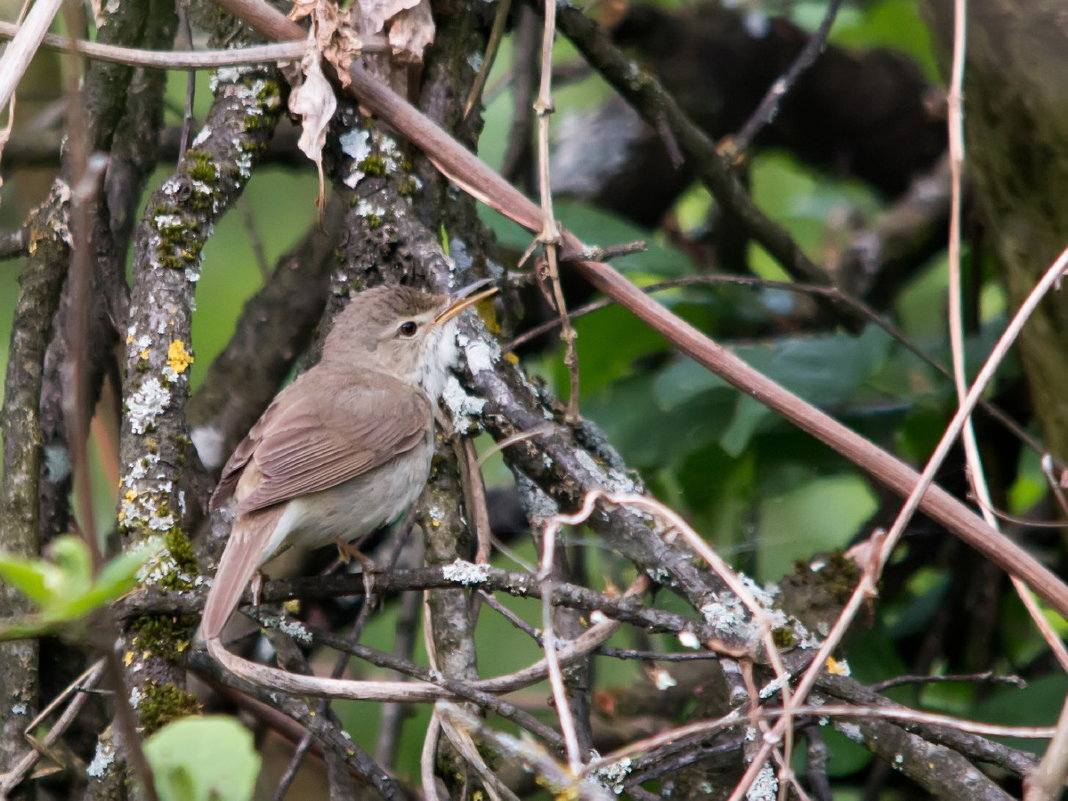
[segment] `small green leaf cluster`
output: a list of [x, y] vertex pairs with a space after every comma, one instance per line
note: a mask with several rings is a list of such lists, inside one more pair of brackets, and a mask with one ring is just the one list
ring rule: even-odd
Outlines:
[[0, 578], [25, 596], [38, 608], [39, 612], [5, 624], [0, 630], [0, 639], [19, 639], [59, 631], [76, 624], [130, 590], [135, 584], [138, 571], [146, 561], [156, 555], [159, 545], [146, 544], [108, 561], [95, 576], [87, 544], [74, 534], [58, 537], [51, 545], [51, 559], [30, 559], [0, 552]]

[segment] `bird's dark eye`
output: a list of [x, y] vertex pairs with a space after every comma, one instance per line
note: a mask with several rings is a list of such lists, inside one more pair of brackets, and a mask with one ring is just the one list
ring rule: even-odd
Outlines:
[[412, 321], [406, 321], [399, 326], [399, 334], [406, 337], [413, 337], [417, 331], [418, 327], [416, 323]]

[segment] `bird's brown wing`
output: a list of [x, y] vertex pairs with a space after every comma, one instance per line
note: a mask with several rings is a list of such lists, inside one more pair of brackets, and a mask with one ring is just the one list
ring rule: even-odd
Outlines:
[[223, 467], [219, 481], [211, 497], [209, 506], [212, 511], [226, 504], [233, 495], [243, 471], [263, 436], [264, 431], [272, 418], [278, 414], [278, 407], [285, 395], [285, 390], [267, 409], [249, 431], [245, 438], [239, 443]]
[[375, 468], [416, 446], [426, 435], [431, 413], [430, 402], [421, 390], [383, 376], [373, 383], [362, 381], [332, 387], [309, 373], [309, 379], [279, 399], [255, 427], [230, 460], [243, 459], [239, 470], [251, 465], [260, 473], [260, 479], [248, 495], [239, 499], [234, 512], [239, 515], [260, 509], [306, 494], [330, 488]]

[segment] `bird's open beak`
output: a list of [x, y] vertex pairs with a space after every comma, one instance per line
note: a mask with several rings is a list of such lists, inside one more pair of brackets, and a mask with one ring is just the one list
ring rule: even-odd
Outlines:
[[482, 279], [463, 288], [453, 295], [452, 302], [435, 318], [433, 325], [441, 324], [454, 317], [466, 309], [493, 295], [498, 291], [498, 287], [490, 287], [481, 291], [476, 291], [488, 283], [490, 279]]

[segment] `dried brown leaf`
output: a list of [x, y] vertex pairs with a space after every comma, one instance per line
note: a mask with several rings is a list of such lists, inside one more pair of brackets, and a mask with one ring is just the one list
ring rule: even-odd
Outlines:
[[300, 65], [305, 80], [290, 93], [289, 110], [302, 119], [302, 132], [297, 145], [317, 166], [320, 189], [320, 205], [325, 194], [325, 188], [322, 164], [322, 152], [325, 142], [327, 128], [336, 108], [336, 98], [334, 89], [323, 73], [321, 57], [316, 35], [316, 25], [313, 18], [312, 28], [309, 33], [307, 49]]
[[424, 50], [434, 41], [435, 28], [428, 0], [421, 0], [415, 6], [400, 12], [394, 17], [389, 31], [388, 40], [394, 54], [401, 62], [422, 62]]
[[341, 11], [336, 3], [329, 0], [296, 0], [288, 16], [293, 19], [311, 18], [312, 22], [311, 30], [320, 55], [335, 67], [342, 88], [346, 88], [350, 83], [349, 70], [353, 59], [361, 53], [363, 45], [361, 38], [353, 26], [349, 11]]
[[361, 14], [360, 25], [360, 30], [364, 35], [382, 33], [385, 28], [385, 23], [401, 12], [411, 8], [418, 4], [420, 0], [359, 0], [358, 6]]
[[366, 37], [388, 31], [388, 40], [395, 56], [402, 62], [421, 62], [425, 48], [434, 41], [435, 29], [428, 0], [359, 0], [359, 10], [362, 16], [359, 22], [359, 31]]

